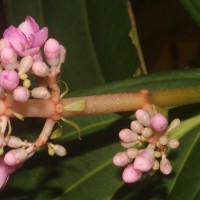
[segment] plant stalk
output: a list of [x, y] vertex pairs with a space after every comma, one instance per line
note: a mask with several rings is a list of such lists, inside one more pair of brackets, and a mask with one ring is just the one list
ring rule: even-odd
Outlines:
[[[88, 96], [67, 98], [60, 100], [64, 106], [81, 100], [85, 100], [85, 109], [82, 111], [71, 111], [65, 110], [62, 117], [68, 117], [73, 116], [105, 113], [122, 112], [133, 111], [143, 107], [146, 104], [150, 103], [164, 108], [169, 107], [174, 107], [183, 105], [192, 104], [200, 102], [200, 87], [191, 87], [189, 88], [182, 88], [170, 89], [153, 91], [143, 90], [138, 91], [140, 92], [128, 93], [108, 94]], [[26, 117], [38, 117], [47, 118], [51, 116], [55, 111], [55, 107], [53, 103], [49, 100], [37, 100], [33, 99], [23, 103], [14, 102], [13, 108], [14, 112], [16, 112]]]

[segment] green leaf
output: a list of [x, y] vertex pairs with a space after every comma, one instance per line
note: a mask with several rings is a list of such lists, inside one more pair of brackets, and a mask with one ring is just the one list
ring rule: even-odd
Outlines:
[[189, 13], [194, 20], [198, 25], [199, 27], [200, 25], [200, 5], [199, 0], [180, 0], [183, 5], [185, 8]]
[[[152, 177], [144, 177], [139, 183], [131, 185], [124, 185], [121, 179], [121, 170], [116, 167], [112, 164], [112, 158], [117, 152], [122, 150], [118, 141], [118, 133], [121, 128], [129, 127], [130, 121], [115, 114], [110, 114], [90, 116], [83, 116], [71, 118], [80, 126], [82, 139], [80, 142], [77, 138], [77, 132], [69, 127], [64, 125], [64, 136], [57, 141], [63, 144], [67, 149], [70, 155], [65, 158], [48, 157], [46, 150], [41, 152], [29, 159], [21, 169], [16, 173], [12, 175], [5, 190], [0, 193], [0, 198], [8, 200], [25, 199], [41, 200], [46, 199], [90, 199], [136, 199], [164, 199], [168, 196], [180, 195], [180, 188], [185, 181], [192, 186], [195, 174], [199, 169], [198, 163], [194, 163], [199, 159], [199, 154], [196, 148], [199, 146], [199, 125], [200, 117], [199, 115], [190, 119], [186, 119], [200, 111], [199, 106], [196, 105], [187, 107], [177, 108], [170, 111], [169, 116], [175, 118], [178, 116], [185, 120], [177, 129], [173, 131], [171, 137], [176, 137], [181, 139], [181, 144], [179, 149], [171, 152], [170, 160], [172, 162], [174, 174], [167, 176], [157, 174]], [[149, 88], [153, 89], [160, 88], [167, 88], [172, 83], [177, 86], [192, 85], [199, 85], [200, 69], [195, 70], [179, 71], [167, 74], [163, 73], [145, 76], [141, 76], [143, 80], [136, 78], [131, 80], [121, 81], [92, 89], [88, 91], [77, 92], [82, 95], [93, 92], [102, 93], [117, 91], [135, 90], [141, 88]], [[197, 178], [195, 186], [188, 189], [189, 193], [193, 192], [196, 196], [199, 180]], [[188, 176], [183, 176], [190, 173], [193, 178], [188, 180]], [[191, 172], [190, 163], [193, 163]]]
[[[122, 151], [118, 139], [118, 133], [122, 128], [129, 127], [131, 120], [116, 114], [110, 114], [74, 117], [70, 119], [76, 122], [80, 126], [82, 141], [77, 140], [77, 131], [63, 124], [64, 134], [57, 141], [67, 148], [69, 154], [66, 158], [52, 157], [48, 156], [47, 150], [39, 152], [27, 161], [24, 166], [11, 176], [5, 189], [0, 192], [0, 199], [13, 200], [40, 200], [71, 199], [75, 200], [84, 199], [90, 200], [119, 199], [153, 199], [157, 200], [166, 199], [175, 199], [180, 196], [182, 200], [186, 197], [193, 200], [198, 199], [199, 193], [199, 161], [199, 116], [190, 118], [200, 112], [199, 105], [171, 109], [169, 113], [170, 118], [180, 117], [184, 122], [173, 132], [171, 137], [177, 137], [181, 139], [180, 149], [171, 152], [170, 157], [173, 166], [174, 174], [167, 176], [158, 174], [152, 177], [143, 177], [139, 183], [131, 185], [124, 184], [121, 180], [121, 170], [112, 164], [112, 158], [117, 151]], [[106, 93], [133, 91], [145, 88], [155, 90], [179, 87], [198, 86], [200, 82], [200, 69], [152, 74], [135, 78], [130, 78], [138, 65], [137, 56], [128, 36], [130, 28], [126, 7], [126, 2], [122, 0], [103, 0], [99, 1], [91, 0], [60, 0], [56, 1], [50, 0], [7, 0], [4, 1], [8, 22], [17, 25], [22, 22], [27, 15], [32, 15], [43, 26], [49, 26], [50, 37], [56, 37], [67, 49], [67, 60], [62, 69], [62, 79], [68, 83], [71, 91], [67, 96], [79, 96]], [[39, 119], [25, 119], [24, 123], [20, 121], [12, 122], [14, 135], [33, 141], [42, 128], [43, 121]]]

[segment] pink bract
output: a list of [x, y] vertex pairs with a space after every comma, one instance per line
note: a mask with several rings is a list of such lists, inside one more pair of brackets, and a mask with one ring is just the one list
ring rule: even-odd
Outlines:
[[18, 55], [23, 56], [31, 55], [32, 56], [38, 53], [41, 47], [47, 39], [48, 37], [48, 28], [46, 27], [40, 29], [39, 26], [31, 16], [28, 16], [23, 23], [19, 24], [18, 28], [11, 26], [7, 29], [5, 31], [3, 35], [5, 43], [7, 47], [12, 47]]

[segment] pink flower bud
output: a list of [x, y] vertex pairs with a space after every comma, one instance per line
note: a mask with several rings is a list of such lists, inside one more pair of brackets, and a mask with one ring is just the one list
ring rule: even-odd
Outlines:
[[160, 169], [163, 174], [167, 175], [171, 173], [172, 169], [172, 167], [170, 161], [166, 158], [164, 156], [160, 162]]
[[151, 118], [151, 127], [156, 131], [161, 132], [165, 130], [167, 128], [168, 122], [165, 116], [159, 113], [155, 115]]
[[56, 40], [52, 38], [51, 38], [47, 40], [44, 46], [44, 53], [47, 61], [49, 65], [55, 66], [59, 64], [60, 60], [61, 52], [60, 45], [57, 40]]
[[17, 166], [9, 166], [4, 162], [4, 158], [2, 157], [0, 157], [0, 189], [2, 189], [6, 184], [10, 175], [11, 174], [19, 167]]
[[44, 77], [48, 76], [50, 72], [49, 67], [45, 64], [47, 63], [41, 62], [35, 62], [32, 67], [32, 70], [35, 75], [40, 77]]
[[43, 99], [48, 99], [52, 96], [51, 95], [47, 88], [43, 87], [38, 87], [34, 88], [31, 92], [31, 94], [34, 98]]
[[149, 126], [150, 124], [151, 117], [150, 117], [149, 113], [142, 109], [140, 109], [136, 111], [135, 116], [138, 121], [143, 125], [145, 126]]
[[127, 166], [124, 170], [122, 176], [123, 181], [127, 183], [132, 183], [136, 182], [141, 178], [142, 172], [134, 168], [135, 167], [131, 164]]
[[3, 70], [0, 74], [0, 86], [7, 90], [13, 90], [18, 86], [19, 82], [19, 78], [17, 72], [14, 70]]
[[154, 161], [155, 156], [154, 154], [154, 150], [150, 148], [147, 148], [142, 151], [142, 152], [137, 155], [134, 163], [134, 168], [139, 170], [143, 172], [147, 172], [148, 171], [152, 168]]
[[22, 86], [17, 87], [14, 91], [13, 94], [14, 99], [19, 102], [24, 102], [28, 100], [30, 95], [30, 93], [28, 89]]
[[19, 148], [23, 145], [23, 141], [19, 138], [15, 136], [9, 136], [5, 138], [5, 141], [6, 145], [12, 148]]
[[132, 161], [128, 156], [126, 152], [118, 152], [113, 158], [113, 164], [120, 167], [126, 166], [128, 164]]
[[18, 70], [19, 72], [19, 74], [25, 74], [30, 70], [32, 65], [33, 65], [33, 60], [31, 56], [25, 56], [27, 57], [23, 57], [20, 62]]
[[131, 130], [129, 129], [122, 129], [119, 133], [119, 138], [120, 138], [122, 142], [128, 142], [126, 143], [133, 142], [134, 142], [138, 140], [138, 135]]
[[26, 150], [22, 148], [17, 149], [11, 150], [5, 154], [4, 161], [7, 165], [12, 166], [14, 166], [20, 164], [26, 160], [28, 156], [28, 154]]
[[9, 70], [13, 70], [16, 69], [18, 63], [17, 62], [17, 56], [13, 49], [9, 48], [4, 48], [3, 50], [2, 48], [1, 55], [1, 63], [5, 69]]

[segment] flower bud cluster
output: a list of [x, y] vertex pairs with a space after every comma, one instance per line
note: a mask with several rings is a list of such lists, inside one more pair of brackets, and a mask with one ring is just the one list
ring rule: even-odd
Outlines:
[[135, 114], [136, 120], [132, 121], [130, 125], [130, 129], [123, 129], [119, 132], [119, 136], [122, 146], [127, 150], [123, 152], [119, 152], [115, 155], [113, 159], [113, 163], [117, 166], [125, 168], [122, 174], [122, 178], [124, 182], [129, 183], [133, 183], [138, 181], [141, 177], [143, 173], [148, 172], [154, 172], [159, 169], [164, 174], [170, 174], [172, 170], [171, 162], [167, 159], [166, 152], [169, 149], [176, 149], [179, 145], [179, 141], [176, 139], [169, 139], [168, 135], [170, 131], [177, 127], [180, 123], [180, 120], [178, 119], [173, 120], [169, 126], [168, 124], [168, 120], [163, 114], [159, 113], [150, 114], [150, 113], [143, 109], [138, 109]]
[[[65, 59], [66, 51], [64, 47], [56, 40], [52, 38], [48, 39], [48, 28], [46, 27], [40, 29], [39, 26], [31, 16], [29, 16], [17, 27], [11, 26], [5, 30], [3, 37], [0, 41], [0, 102], [2, 107], [2, 111], [0, 115], [0, 155], [6, 154], [0, 157], [0, 175], [1, 179], [0, 184], [0, 189], [5, 185], [10, 174], [16, 170], [20, 166], [42, 146], [48, 144], [50, 155], [66, 156], [66, 149], [62, 146], [58, 144], [54, 145], [47, 142], [51, 136], [53, 128], [57, 120], [61, 119], [63, 111], [61, 101], [62, 94], [60, 94], [60, 90], [58, 84], [60, 70], [61, 66]], [[34, 142], [30, 142], [23, 140], [16, 136], [11, 135], [11, 128], [10, 117], [13, 116], [23, 119], [23, 117], [20, 113], [16, 113], [13, 105], [17, 102], [24, 103], [30, 99], [49, 99], [55, 107], [55, 112], [51, 116], [47, 118], [44, 127], [39, 136]], [[6, 152], [4, 154], [4, 147], [7, 146]]]
[[65, 53], [64, 47], [59, 44], [57, 40], [51, 38], [46, 41], [44, 45], [44, 53], [47, 64], [43, 62], [41, 57], [39, 60], [35, 60], [34, 56], [28, 55], [21, 58], [17, 55], [17, 50], [12, 48], [12, 46], [8, 46], [6, 42], [7, 38], [5, 38], [0, 40], [0, 60], [1, 64], [0, 75], [0, 97], [6, 96], [7, 93], [12, 94], [15, 101], [21, 102], [25, 102], [30, 98], [41, 98], [46, 99], [50, 98], [51, 91], [47, 88], [48, 82], [45, 87], [41, 84], [40, 84], [34, 88], [31, 88], [31, 85], [36, 85], [31, 82], [33, 76], [38, 78], [36, 79], [44, 79], [44, 82], [47, 82], [46, 79], [52, 76], [57, 76], [60, 71], [60, 65], [64, 60], [66, 51]]

